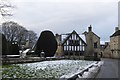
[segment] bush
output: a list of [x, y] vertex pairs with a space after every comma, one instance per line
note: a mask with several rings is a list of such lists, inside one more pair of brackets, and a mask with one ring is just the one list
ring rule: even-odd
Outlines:
[[19, 49], [18, 44], [12, 44], [12, 53], [10, 54], [15, 55], [19, 55]]
[[[5, 37], [4, 34], [3, 34], [0, 33], [1, 36], [2, 34], [2, 56], [3, 55], [19, 55], [19, 48], [17, 44], [12, 44], [12, 42], [8, 42]], [[3, 56], [3, 57], [4, 57], [5, 56]]]
[[37, 42], [35, 52], [36, 53], [39, 55], [42, 51], [45, 52], [45, 57], [50, 57], [54, 56], [55, 53], [57, 49], [57, 42], [54, 35], [51, 31], [44, 31], [42, 32], [41, 33], [41, 34]]
[[7, 41], [4, 35], [2, 34], [0, 32], [0, 35], [2, 35], [2, 55], [6, 55], [7, 53]]
[[12, 44], [12, 42], [7, 42], [7, 54], [5, 55], [19, 55], [19, 49], [18, 44]]

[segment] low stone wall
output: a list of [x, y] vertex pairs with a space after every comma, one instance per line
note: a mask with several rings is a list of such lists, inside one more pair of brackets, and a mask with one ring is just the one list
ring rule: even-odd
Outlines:
[[13, 64], [26, 63], [30, 63], [37, 62], [46, 61], [59, 60], [67, 59], [68, 60], [83, 60], [84, 58], [82, 55], [81, 57], [75, 56], [77, 57], [72, 56], [70, 57], [67, 56], [63, 57], [45, 57], [47, 58], [43, 57], [33, 57], [19, 58], [2, 58], [2, 62], [3, 66], [5, 64]]
[[90, 65], [88, 65], [88, 66], [84, 68], [85, 69], [80, 72], [76, 72], [75, 74], [69, 75], [70, 74], [62, 76], [61, 76], [60, 80], [80, 80], [82, 78], [91, 78], [91, 79], [95, 78], [98, 73], [100, 69], [103, 64], [103, 61], [99, 61], [94, 63]]

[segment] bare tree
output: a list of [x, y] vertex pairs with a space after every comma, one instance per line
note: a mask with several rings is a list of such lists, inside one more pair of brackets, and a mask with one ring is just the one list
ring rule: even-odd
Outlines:
[[4, 17], [5, 16], [12, 16], [12, 12], [11, 14], [10, 9], [12, 9], [14, 7], [10, 4], [11, 3], [6, 0], [0, 0], [0, 15]]
[[32, 49], [33, 46], [33, 44], [34, 46], [37, 40], [37, 34], [33, 31], [29, 30], [31, 31], [28, 31], [28, 37], [29, 45]]
[[11, 22], [6, 22], [2, 24], [2, 30], [7, 40], [11, 42], [16, 41], [20, 42], [22, 38], [21, 38], [24, 34], [24, 33], [28, 31], [25, 29], [25, 28], [14, 22], [10, 21]]
[[2, 24], [2, 29], [3, 33], [5, 36], [7, 40], [8, 41], [12, 43], [13, 42], [17, 42], [19, 46], [27, 44], [25, 43], [29, 41], [29, 47], [32, 47], [35, 43], [37, 38], [37, 34], [35, 32], [31, 31], [29, 31], [25, 28], [17, 23], [16, 23], [12, 21], [8, 22], [6, 22]]

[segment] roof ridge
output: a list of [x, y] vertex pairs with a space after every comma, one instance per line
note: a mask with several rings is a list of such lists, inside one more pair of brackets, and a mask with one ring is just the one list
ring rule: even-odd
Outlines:
[[109, 37], [120, 36], [120, 30], [119, 30], [115, 32]]

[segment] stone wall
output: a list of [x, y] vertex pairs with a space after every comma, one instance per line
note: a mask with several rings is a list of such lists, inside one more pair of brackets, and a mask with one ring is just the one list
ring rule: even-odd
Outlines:
[[63, 52], [64, 54], [63, 50], [63, 46], [58, 46], [55, 54], [55, 57], [60, 57], [64, 55]]
[[106, 46], [104, 50], [103, 49], [103, 53], [102, 57], [107, 58], [111, 58], [112, 56], [110, 48], [110, 43], [106, 44], [108, 45], [104, 45]]
[[113, 36], [115, 37], [111, 37], [110, 40], [110, 46], [111, 54], [112, 58], [120, 58], [120, 36]]
[[98, 37], [94, 34], [93, 35], [93, 44], [96, 43], [97, 43], [97, 48], [94, 48], [94, 54], [96, 52], [98, 55], [99, 57], [100, 51], [100, 38]]
[[86, 55], [90, 56], [91, 54], [93, 56], [94, 49], [93, 46], [93, 36], [92, 32], [86, 32], [85, 34], [87, 46], [86, 49]]

